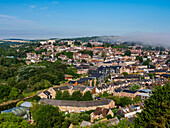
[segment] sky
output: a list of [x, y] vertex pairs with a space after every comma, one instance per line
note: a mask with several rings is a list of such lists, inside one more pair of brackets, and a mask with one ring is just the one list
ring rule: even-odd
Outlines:
[[50, 38], [58, 38], [73, 37], [88, 36], [111, 35], [121, 36], [124, 35], [134, 35], [134, 33], [149, 33], [156, 36], [161, 35], [170, 35], [170, 0], [56, 0], [58, 1], [52, 0], [0, 0], [0, 39], [9, 38], [35, 39]]

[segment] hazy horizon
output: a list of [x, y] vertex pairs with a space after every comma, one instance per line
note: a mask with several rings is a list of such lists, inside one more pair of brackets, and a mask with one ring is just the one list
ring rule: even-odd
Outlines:
[[59, 0], [21, 0], [1, 0], [0, 2], [1, 6], [0, 11], [0, 39], [12, 38], [31, 39], [65, 38], [81, 37], [94, 36], [108, 36], [112, 35], [121, 36], [128, 40], [137, 40], [145, 42], [151, 42], [157, 44], [170, 45], [170, 0], [121, 0], [117, 1], [113, 0]]

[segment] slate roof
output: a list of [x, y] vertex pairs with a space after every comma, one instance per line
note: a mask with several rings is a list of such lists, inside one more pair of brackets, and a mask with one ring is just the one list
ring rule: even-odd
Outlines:
[[109, 99], [104, 99], [92, 101], [72, 101], [60, 100], [56, 100], [41, 98], [43, 99], [40, 99], [39, 103], [43, 103], [42, 102], [45, 104], [50, 104], [56, 106], [67, 106], [82, 107], [89, 107], [94, 106], [107, 105], [113, 100]]
[[90, 77], [89, 75], [89, 78], [94, 78], [92, 77], [98, 78], [104, 75], [101, 73], [92, 73]]
[[60, 87], [56, 87], [52, 88], [56, 91], [59, 90], [65, 90], [70, 89], [70, 86], [58, 86]]
[[73, 90], [78, 90], [83, 91], [87, 88], [86, 87], [82, 86], [75, 86], [74, 85]]
[[101, 115], [101, 113], [103, 117], [106, 117], [107, 113], [108, 115], [109, 109], [105, 108], [97, 107], [95, 111], [92, 113], [95, 115]]
[[135, 94], [137, 91], [125, 90], [124, 90], [121, 92], [131, 93]]
[[46, 90], [47, 91], [42, 92], [46, 95], [49, 96], [50, 94], [50, 92]]

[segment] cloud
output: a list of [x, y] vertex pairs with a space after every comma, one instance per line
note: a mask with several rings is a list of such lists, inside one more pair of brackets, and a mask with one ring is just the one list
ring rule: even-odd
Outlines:
[[60, 2], [56, 1], [54, 1], [50, 3], [54, 4], [58, 4]]
[[16, 17], [7, 15], [0, 15], [0, 18], [4, 18], [11, 19], [16, 19]]
[[31, 5], [30, 8], [32, 8], [32, 9], [37, 7], [35, 5]]
[[138, 41], [148, 45], [161, 46], [166, 46], [170, 47], [170, 33], [151, 33], [137, 32], [133, 32], [135, 33], [130, 33], [123, 36], [122, 37], [123, 40], [132, 41]]
[[10, 25], [7, 27], [9, 28], [9, 26], [11, 27], [17, 27], [21, 26], [19, 27], [24, 26], [30, 26], [35, 25], [35, 22], [31, 20], [20, 19], [14, 16], [0, 14], [0, 25], [1, 29], [3, 26], [5, 29], [6, 26], [4, 25]]
[[132, 41], [139, 42], [140, 42], [147, 45], [160, 46], [170, 47], [170, 33], [153, 33], [137, 32], [131, 32], [133, 33], [129, 33], [121, 36], [102, 36], [98, 39], [105, 41], [116, 42], [122, 42], [127, 41], [134, 42]]

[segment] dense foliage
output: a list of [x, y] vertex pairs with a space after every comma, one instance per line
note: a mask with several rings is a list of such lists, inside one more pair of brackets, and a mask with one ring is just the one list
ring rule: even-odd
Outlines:
[[17, 116], [16, 116], [12, 113], [2, 113], [4, 114], [0, 114], [0, 120], [1, 124], [0, 122], [0, 128], [29, 128], [33, 127], [30, 123], [23, 118], [21, 118]]
[[47, 105], [37, 104], [33, 103], [33, 108], [32, 106], [31, 111], [33, 118], [34, 119], [36, 128], [51, 128], [55, 127], [60, 128], [64, 128], [68, 127], [70, 123], [69, 122], [68, 120], [64, 119], [64, 117], [62, 113], [63, 112], [60, 112], [58, 107], [54, 107], [51, 105]]
[[170, 127], [170, 93], [170, 82], [166, 84], [166, 85], [158, 87], [153, 91], [153, 95], [150, 96], [148, 100], [147, 98], [144, 103], [144, 111], [143, 109], [142, 113], [138, 114], [137, 119], [135, 121], [135, 127], [146, 128], [144, 127], [152, 128], [150, 127], [159, 128], [166, 128]]
[[60, 84], [60, 82], [65, 80], [64, 75], [67, 74], [71, 75], [75, 78], [79, 77], [79, 76], [76, 72], [78, 71], [73, 67], [69, 66], [58, 61], [54, 63], [50, 62], [43, 61], [43, 62], [36, 64], [26, 65], [24, 61], [13, 58], [2, 58], [1, 56], [0, 61], [0, 98], [1, 98], [0, 102], [5, 101], [10, 99], [12, 100], [20, 98], [24, 98], [23, 93], [27, 93], [43, 89], [48, 88], [54, 85]]
[[69, 92], [67, 91], [69, 90], [65, 90], [63, 93], [61, 90], [57, 90], [56, 94], [55, 99], [60, 100], [68, 100], [83, 101], [89, 101], [93, 100], [93, 99], [91, 91], [86, 91], [83, 96], [83, 94], [82, 94], [80, 90], [76, 91], [73, 92], [71, 96]]
[[106, 92], [105, 91], [102, 95], [100, 92], [98, 96], [102, 98], [112, 99], [115, 103], [116, 106], [120, 106], [125, 107], [127, 105], [137, 103], [141, 101], [142, 101], [140, 97], [136, 97], [132, 100], [131, 98], [127, 97], [120, 97], [111, 95]]
[[135, 84], [131, 86], [130, 89], [131, 91], [135, 91], [139, 89], [140, 89], [140, 85], [136, 84]]

